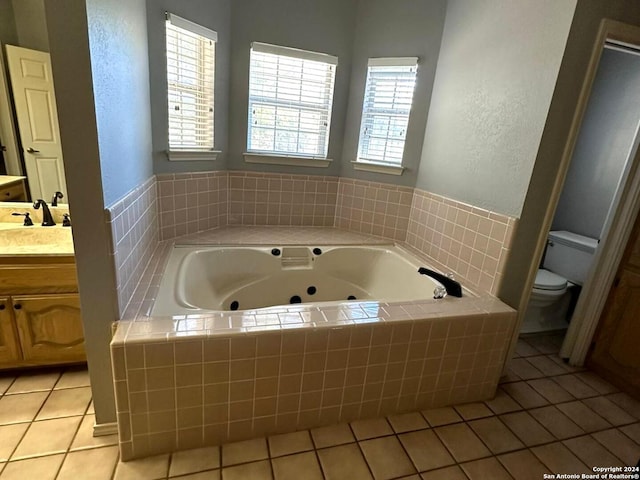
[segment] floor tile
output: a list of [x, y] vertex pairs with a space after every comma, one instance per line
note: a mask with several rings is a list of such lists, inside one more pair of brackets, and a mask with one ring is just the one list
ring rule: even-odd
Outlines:
[[93, 437], [93, 428], [95, 424], [95, 415], [88, 415], [90, 414], [84, 416], [77, 433], [73, 440], [71, 447], [71, 450], [75, 450], [91, 448], [114, 445], [118, 445], [118, 435], [116, 434]]
[[480, 418], [492, 416], [495, 414], [482, 402], [475, 402], [477, 403], [472, 403], [457, 405], [454, 407], [458, 413], [463, 419], [467, 421]]
[[628, 437], [616, 429], [612, 429], [592, 434], [593, 437], [627, 465], [636, 465], [640, 459], [640, 446], [634, 442]]
[[556, 407], [586, 432], [592, 432], [604, 430], [611, 427], [611, 424], [598, 415], [590, 409], [583, 403], [578, 401], [556, 405]]
[[[261, 438], [243, 441], [222, 445], [222, 465], [227, 466], [247, 462], [251, 462], [268, 458], [268, 453], [266, 439]], [[224, 469], [223, 471], [223, 478], [224, 476]]]
[[423, 480], [468, 480], [468, 478], [462, 470], [457, 466], [452, 466], [445, 468], [431, 471], [427, 472], [421, 474]]
[[470, 461], [491, 455], [489, 451], [480, 440], [466, 424], [455, 424], [436, 428], [435, 431], [439, 438], [446, 446], [455, 458], [457, 462], [461, 462]]
[[515, 435], [528, 447], [553, 442], [555, 438], [550, 433], [527, 412], [514, 412], [499, 417]]
[[6, 393], [6, 394], [27, 393], [43, 391], [48, 391], [52, 389], [60, 376], [60, 371], [53, 371], [52, 372], [42, 373], [29, 373], [21, 375], [16, 379]]
[[570, 419], [554, 406], [550, 406], [531, 410], [528, 412], [544, 427], [553, 435], [558, 439], [564, 439], [585, 434], [584, 430], [577, 425]]
[[323, 480], [323, 476], [316, 456], [315, 452], [308, 452], [272, 459], [272, 463], [275, 480]]
[[269, 480], [273, 479], [269, 462], [268, 460], [260, 461], [223, 468], [222, 473], [222, 480]]
[[32, 393], [15, 395], [6, 395], [0, 398], [0, 425], [5, 424], [25, 422], [32, 421], [45, 401], [49, 393], [47, 392]]
[[640, 445], [640, 423], [634, 423], [634, 424], [621, 427], [618, 429], [620, 430], [639, 445]]
[[393, 429], [397, 433], [401, 433], [429, 428], [429, 426], [423, 416], [417, 412], [395, 415], [387, 417], [387, 418]]
[[525, 382], [517, 382], [502, 385], [501, 388], [515, 400], [525, 409], [538, 407], [548, 405], [549, 402], [536, 392]]
[[3, 395], [9, 388], [15, 379], [15, 377], [13, 376], [1, 376], [0, 379], [0, 395]]
[[94, 405], [93, 401], [91, 401], [87, 411], [87, 414], [93, 414], [94, 416], [95, 412]]
[[348, 444], [319, 450], [318, 454], [326, 480], [360, 479], [365, 480], [373, 478], [362, 455], [359, 447], [355, 444]]
[[432, 430], [423, 430], [412, 432], [399, 435], [400, 440], [419, 472], [436, 469], [456, 463], [444, 445]]
[[55, 390], [50, 394], [42, 408], [36, 417], [36, 420], [64, 417], [67, 416], [84, 415], [91, 400], [91, 391], [90, 387], [80, 387], [61, 390]]
[[592, 466], [623, 466], [623, 462], [617, 458], [591, 436], [586, 435], [563, 441], [563, 444], [568, 448], [581, 460], [587, 465]]
[[495, 397], [493, 399], [485, 401], [485, 403], [496, 415], [517, 411], [522, 410], [522, 407], [514, 400], [503, 390], [499, 388], [497, 389]]
[[113, 480], [153, 480], [167, 477], [169, 458], [169, 454], [164, 454], [151, 457], [123, 462], [118, 462]]
[[533, 366], [539, 370], [542, 374], [541, 376], [548, 376], [561, 375], [566, 373], [566, 370], [561, 366], [551, 360], [546, 356], [537, 356], [533, 357], [530, 357], [527, 359]]
[[308, 430], [285, 434], [272, 436], [268, 438], [270, 457], [275, 457], [313, 450], [313, 446]]
[[340, 445], [356, 441], [348, 424], [338, 424], [329, 426], [312, 429], [311, 434], [316, 448], [321, 448]]
[[541, 353], [525, 341], [521, 339], [518, 339], [515, 351], [519, 356], [524, 357], [532, 356], [536, 355], [540, 355]]
[[65, 417], [67, 418], [45, 420], [32, 423], [14, 453], [12, 459], [18, 459], [28, 457], [45, 455], [64, 452], [68, 449], [80, 423], [82, 417]]
[[60, 470], [57, 480], [75, 480], [79, 479], [88, 480], [111, 480], [118, 460], [118, 446], [107, 447], [71, 452], [66, 457]]
[[216, 469], [220, 467], [220, 447], [215, 446], [213, 447], [208, 447], [176, 452], [172, 454], [171, 458], [169, 474], [170, 477], [208, 470]]
[[553, 404], [575, 400], [575, 397], [549, 378], [543, 378], [534, 380], [526, 382], [535, 390]]
[[176, 478], [176, 480], [220, 480], [221, 476], [220, 469], [210, 470], [202, 472], [181, 476]]
[[8, 460], [29, 426], [29, 423], [23, 423], [19, 424], [15, 424], [0, 426], [0, 463]]
[[491, 451], [495, 454], [504, 453], [519, 449], [524, 448], [524, 444], [495, 416], [490, 418], [480, 419], [469, 422], [469, 425]]
[[377, 418], [373, 419], [359, 420], [350, 423], [350, 425], [357, 440], [364, 440], [393, 434], [393, 430], [385, 418]]
[[578, 474], [587, 473], [593, 473], [591, 469], [581, 462], [570, 450], [560, 443], [554, 443], [532, 448], [531, 451], [551, 472], [556, 473]]
[[360, 442], [360, 446], [367, 462], [376, 480], [386, 480], [397, 477], [404, 476], [416, 473], [416, 470], [398, 440], [395, 436], [391, 436]]
[[618, 426], [633, 423], [636, 421], [634, 417], [630, 415], [610, 400], [603, 396], [599, 396], [582, 400], [584, 404], [596, 413], [613, 425]]
[[426, 419], [431, 426], [434, 427], [460, 422], [463, 420], [452, 407], [443, 407], [439, 408], [422, 411], [422, 414]]
[[543, 479], [545, 473], [550, 473], [549, 469], [542, 464], [530, 451], [526, 450], [515, 452], [500, 455], [497, 457], [508, 472], [517, 480], [538, 480]]
[[9, 462], [2, 472], [1, 480], [24, 480], [28, 479], [47, 480], [54, 480], [61, 464], [64, 458], [64, 454], [58, 454], [41, 457]]
[[537, 350], [544, 354], [557, 354], [562, 343], [562, 337], [559, 339], [552, 336], [543, 336], [537, 335], [530, 337], [525, 337], [524, 340]]
[[510, 361], [508, 365], [509, 370], [518, 377], [523, 380], [527, 380], [531, 379], [544, 377], [544, 374], [530, 363], [524, 358], [515, 358]]
[[67, 388], [86, 387], [90, 386], [89, 375], [86, 367], [81, 367], [79, 368], [70, 368], [64, 371], [61, 377], [55, 385], [54, 390]]
[[576, 373], [576, 376], [585, 383], [602, 395], [618, 392], [619, 390], [618, 388], [591, 372], [582, 372], [580, 373]]
[[608, 395], [606, 397], [624, 410], [629, 414], [636, 418], [636, 419], [640, 420], [640, 401], [636, 400], [625, 393], [620, 392], [614, 394]]
[[470, 480], [484, 480], [488, 479], [495, 480], [511, 480], [511, 476], [509, 474], [499, 462], [493, 457], [483, 459], [461, 464], [461, 466]]
[[574, 374], [564, 375], [551, 378], [552, 380], [557, 383], [575, 397], [579, 399], [591, 397], [598, 395], [597, 391], [592, 388], [581, 380]]
[[568, 373], [573, 373], [580, 372], [586, 369], [583, 367], [577, 366], [573, 366], [563, 359], [560, 358], [557, 354], [553, 354], [546, 357], [564, 369]]

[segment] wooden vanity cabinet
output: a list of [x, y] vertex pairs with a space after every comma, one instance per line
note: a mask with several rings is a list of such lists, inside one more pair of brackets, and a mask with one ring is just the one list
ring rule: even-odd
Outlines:
[[73, 257], [30, 257], [19, 260], [15, 259], [5, 259], [0, 265], [0, 369], [16, 367], [86, 362], [81, 312]]

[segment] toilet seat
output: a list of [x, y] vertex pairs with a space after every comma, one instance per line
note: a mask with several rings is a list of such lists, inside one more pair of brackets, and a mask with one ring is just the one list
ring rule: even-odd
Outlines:
[[539, 269], [536, 275], [534, 286], [535, 289], [549, 291], [556, 291], [563, 290], [567, 288], [567, 279], [561, 276], [547, 270], [543, 269]]

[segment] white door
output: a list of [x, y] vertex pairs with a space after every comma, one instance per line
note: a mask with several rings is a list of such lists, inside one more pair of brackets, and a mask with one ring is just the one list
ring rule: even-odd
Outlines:
[[53, 80], [49, 53], [6, 45], [9, 71], [22, 147], [24, 155], [27, 176], [32, 200], [42, 198], [49, 202], [57, 190], [64, 194], [63, 202], [67, 202], [67, 194]]

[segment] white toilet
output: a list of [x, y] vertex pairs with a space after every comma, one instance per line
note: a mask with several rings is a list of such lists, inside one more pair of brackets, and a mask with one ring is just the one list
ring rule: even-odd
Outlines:
[[538, 270], [533, 290], [520, 333], [535, 333], [568, 328], [567, 312], [571, 303], [571, 296], [570, 287], [577, 285], [582, 285], [591, 267], [594, 254], [598, 244], [598, 240], [566, 231], [551, 231], [548, 237], [548, 242], [542, 268]]

